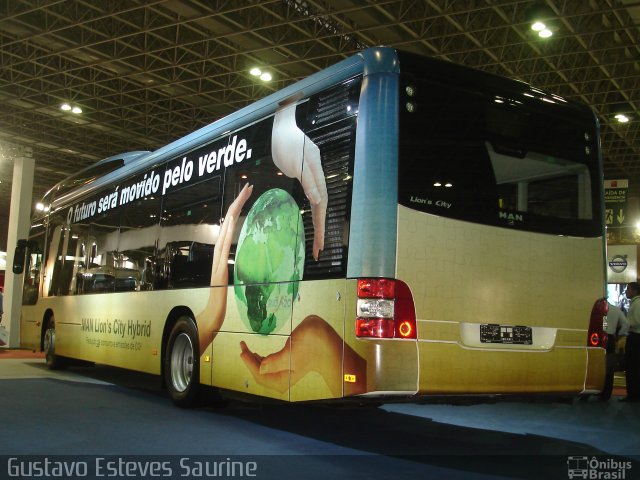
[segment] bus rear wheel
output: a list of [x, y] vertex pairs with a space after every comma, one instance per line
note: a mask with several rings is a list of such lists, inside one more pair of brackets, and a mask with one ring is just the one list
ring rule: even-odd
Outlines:
[[43, 336], [43, 348], [45, 355], [45, 359], [47, 367], [52, 370], [62, 369], [66, 367], [65, 359], [55, 353], [56, 334], [55, 327], [55, 318], [51, 317], [48, 321]]
[[199, 390], [199, 348], [197, 328], [193, 319], [187, 316], [181, 316], [172, 329], [168, 339], [164, 363], [164, 375], [166, 388], [173, 402], [180, 407], [189, 407], [193, 405]]

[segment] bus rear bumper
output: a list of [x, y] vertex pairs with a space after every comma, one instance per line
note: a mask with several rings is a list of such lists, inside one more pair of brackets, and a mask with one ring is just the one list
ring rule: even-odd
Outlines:
[[604, 379], [605, 353], [603, 349], [593, 349], [585, 347], [556, 347], [543, 351], [490, 348], [483, 349], [467, 348], [455, 343], [420, 342], [420, 368], [418, 394], [456, 394], [460, 393], [479, 394], [579, 394], [586, 390], [601, 390]]
[[603, 387], [606, 364], [604, 350], [600, 348], [574, 347], [556, 347], [544, 351], [521, 350], [493, 348], [468, 348], [456, 342], [410, 341], [391, 341], [373, 348], [367, 363], [370, 381], [365, 396], [374, 397], [441, 395], [557, 394], [566, 395], [578, 395], [582, 393], [598, 393]]
[[585, 376], [584, 389], [581, 393], [586, 394], [600, 393], [604, 386], [607, 365], [606, 364], [606, 351], [601, 348], [587, 348], [587, 368]]

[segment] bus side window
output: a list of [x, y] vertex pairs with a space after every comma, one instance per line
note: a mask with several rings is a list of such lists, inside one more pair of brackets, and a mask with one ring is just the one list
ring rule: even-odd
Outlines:
[[40, 276], [42, 265], [43, 256], [44, 228], [41, 224], [31, 229], [28, 244], [28, 255], [26, 261], [26, 265], [24, 273], [24, 279], [22, 305], [35, 305], [38, 299], [40, 283]]
[[62, 266], [62, 249], [64, 244], [65, 234], [65, 227], [66, 217], [60, 212], [55, 212], [50, 219], [50, 226], [47, 241], [47, 248], [45, 272], [45, 280], [44, 291], [48, 297], [58, 295], [58, 285], [60, 281]]
[[[84, 259], [82, 255], [83, 247], [83, 240], [89, 227], [85, 224], [73, 224], [65, 227], [59, 226], [53, 229], [53, 238], [51, 244], [51, 248], [56, 250], [56, 254], [53, 260], [53, 268], [51, 282], [49, 290], [49, 295], [67, 295], [77, 293], [77, 287], [78, 277], [84, 268]], [[51, 262], [52, 249], [49, 257]]]
[[221, 179], [219, 175], [200, 182], [169, 192], [164, 198], [162, 209], [161, 222], [154, 284], [156, 289], [175, 288], [202, 287], [210, 285], [213, 253], [219, 232], [222, 213], [221, 206]]
[[114, 287], [116, 291], [141, 291], [154, 289], [155, 277], [156, 247], [160, 229], [159, 225], [161, 213], [161, 196], [147, 196], [129, 204], [122, 212], [120, 220], [120, 232], [118, 246], [118, 255], [116, 259], [115, 282]]
[[86, 259], [86, 266], [83, 272], [83, 284], [80, 290], [84, 293], [105, 293], [115, 291], [117, 250], [120, 232], [119, 226], [120, 218], [118, 211], [108, 211], [105, 213], [96, 215], [92, 220], [85, 245]]
[[78, 293], [78, 280], [81, 279], [81, 275], [85, 269], [85, 253], [86, 255], [85, 241], [89, 227], [87, 224], [72, 224], [67, 231], [69, 237], [63, 271], [64, 271], [61, 294], [74, 294]]

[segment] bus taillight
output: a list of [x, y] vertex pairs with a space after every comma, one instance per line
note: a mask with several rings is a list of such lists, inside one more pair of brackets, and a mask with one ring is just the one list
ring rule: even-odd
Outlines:
[[393, 299], [395, 296], [395, 287], [396, 281], [392, 279], [382, 278], [364, 278], [358, 280], [358, 298], [365, 299], [373, 298], [388, 299]]
[[592, 309], [590, 320], [587, 343], [587, 346], [592, 347], [597, 347], [606, 348], [607, 340], [607, 335], [604, 329], [604, 323], [608, 310], [608, 304], [607, 299], [603, 298], [596, 301]]
[[399, 280], [380, 278], [358, 279], [358, 291], [356, 329], [356, 337], [417, 339], [416, 317], [414, 302], [409, 288], [407, 284]]

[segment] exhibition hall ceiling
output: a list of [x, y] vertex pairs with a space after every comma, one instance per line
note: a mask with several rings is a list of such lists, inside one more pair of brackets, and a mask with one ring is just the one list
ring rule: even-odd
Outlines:
[[[549, 92], [591, 105], [601, 123], [605, 178], [630, 178], [632, 192], [640, 193], [640, 1], [631, 0], [216, 0], [5, 0], [0, 3], [0, 219], [0, 250], [5, 244], [14, 157], [21, 147], [30, 147], [35, 161], [34, 202], [57, 181], [100, 159], [126, 151], [153, 150], [369, 46], [386, 45], [450, 61], [528, 82]], [[544, 39], [530, 28], [532, 12], [539, 9], [545, 12], [552, 36]], [[248, 71], [256, 65], [272, 73], [272, 81], [263, 82]], [[64, 102], [82, 109], [81, 115], [59, 109]], [[614, 115], [624, 113], [630, 121], [620, 124]]]

